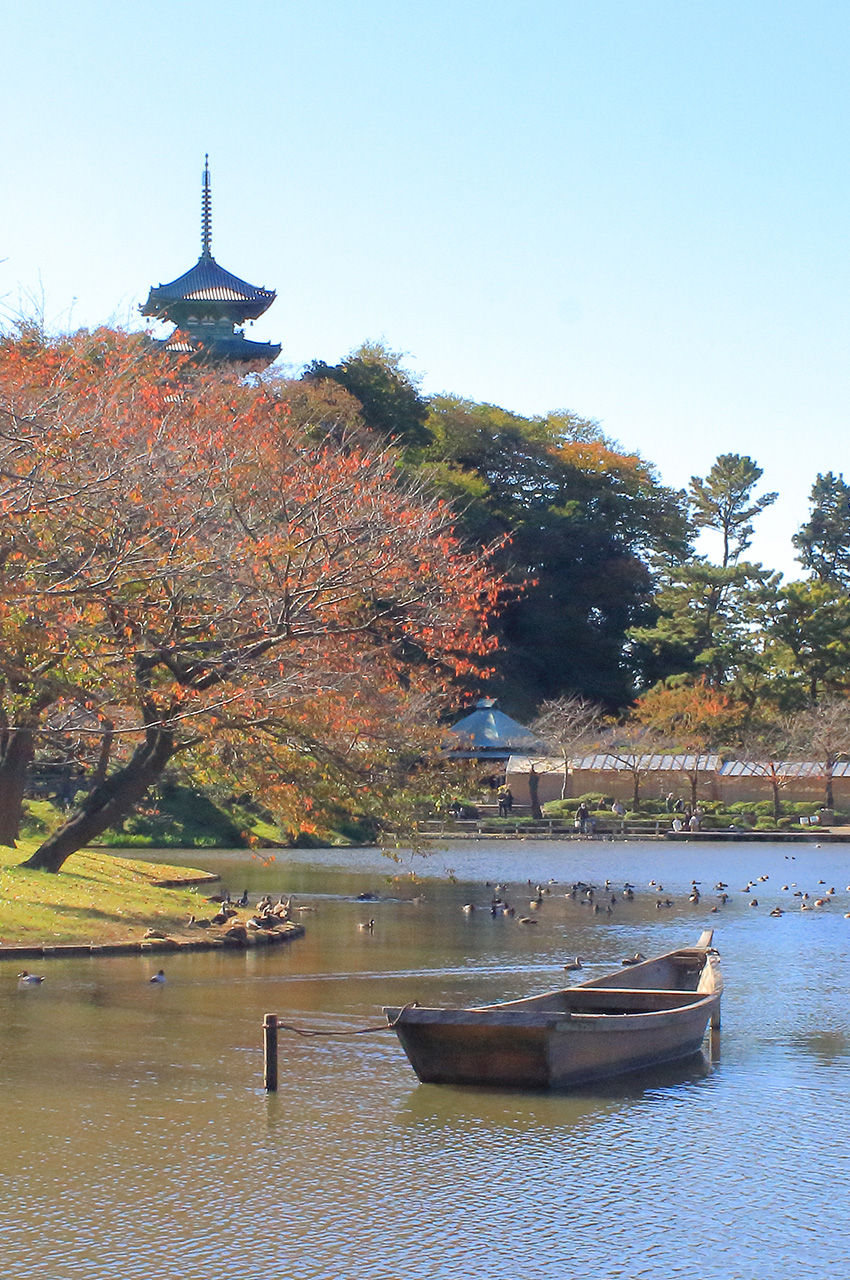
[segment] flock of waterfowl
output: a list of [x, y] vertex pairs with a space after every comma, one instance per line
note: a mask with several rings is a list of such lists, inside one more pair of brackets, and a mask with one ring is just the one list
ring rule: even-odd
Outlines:
[[[564, 891], [553, 878], [544, 884], [530, 880], [512, 889], [506, 884], [487, 881], [484, 886], [489, 892], [489, 900], [485, 905], [470, 901], [461, 906], [462, 913], [468, 917], [486, 912], [489, 916], [513, 919], [521, 926], [534, 926], [539, 922], [541, 909], [547, 901], [565, 899], [585, 909], [593, 916], [613, 917], [619, 904], [635, 902], [638, 892], [635, 885], [627, 880], [617, 886], [607, 877], [601, 885], [580, 881], [574, 882]], [[693, 879], [687, 889], [687, 901], [690, 905], [706, 907], [711, 914], [718, 914], [732, 900], [728, 882], [718, 881], [712, 887], [713, 901], [699, 880]], [[810, 892], [798, 887], [796, 881], [783, 884], [782, 891], [799, 900], [800, 911], [826, 909], [835, 901], [836, 889], [821, 878], [818, 883], [819, 892]], [[680, 900], [670, 896], [660, 881], [652, 878], [645, 887], [652, 892], [655, 909], [661, 911], [675, 907]], [[767, 873], [749, 879], [740, 887], [740, 893], [752, 894], [771, 879]], [[374, 932], [376, 925], [375, 918], [358, 923], [359, 931]], [[774, 905], [767, 914], [775, 918], [786, 914], [790, 907]], [[514, 902], [525, 897], [524, 890], [532, 893], [527, 902], [527, 914], [522, 913]], [[582, 969], [581, 956], [563, 966], [567, 970]], [[378, 894], [359, 894], [360, 901], [378, 901]], [[751, 895], [747, 904], [751, 910], [760, 907], [759, 899]], [[645, 957], [639, 956], [624, 959], [623, 964], [637, 963]], [[787, 860], [794, 861], [796, 855], [785, 855]], [[850, 919], [850, 910], [844, 917]]]
[[[530, 912], [539, 913], [542, 906], [552, 896], [565, 899], [587, 909], [590, 914], [612, 916], [619, 903], [635, 901], [636, 886], [628, 881], [617, 887], [608, 879], [601, 885], [580, 881], [573, 883], [565, 892], [559, 891], [555, 879], [544, 885], [528, 880], [525, 887], [534, 891], [527, 905]], [[486, 910], [494, 917], [514, 917], [520, 925], [529, 926], [538, 923], [539, 914], [519, 915], [509, 898], [508, 885], [486, 882], [485, 886], [490, 892], [490, 902], [482, 909], [472, 902], [465, 903], [461, 910], [468, 916], [479, 910]], [[792, 880], [782, 885], [781, 892], [798, 901], [800, 911], [814, 911], [830, 907], [836, 901], [836, 886], [826, 887], [827, 881], [820, 879], [816, 890], [811, 893]], [[675, 907], [677, 900], [669, 895], [660, 881], [651, 878], [646, 887], [652, 892], [656, 911]], [[714, 899], [708, 909], [711, 914], [719, 913], [730, 901], [729, 883], [718, 881], [713, 887]], [[687, 899], [689, 904], [706, 906], [702, 882], [694, 879], [688, 888]], [[751, 894], [771, 879], [767, 873], [749, 879], [740, 889], [740, 893]], [[774, 918], [784, 916], [791, 907], [776, 904], [767, 912]], [[582, 968], [580, 956], [563, 967], [568, 970]], [[759, 907], [759, 898], [750, 896], [747, 907], [754, 909]], [[521, 886], [511, 896], [517, 896], [523, 892]], [[785, 855], [787, 860], [794, 861], [795, 855]], [[638, 961], [626, 959], [622, 963], [634, 963]], [[850, 911], [846, 911], [845, 918], [850, 920]], [[850, 883], [845, 892], [850, 893]]]
[[[248, 889], [244, 890], [240, 898], [232, 900], [229, 891], [225, 889], [221, 894], [211, 896], [205, 901], [217, 909], [210, 915], [199, 918], [192, 912], [183, 925], [173, 932], [183, 933], [187, 931], [216, 929], [220, 931], [217, 936], [241, 946], [247, 945], [252, 935], [259, 941], [276, 941], [285, 929], [291, 930], [292, 913], [313, 910], [308, 906], [293, 906], [292, 897], [280, 895], [275, 903], [268, 894], [258, 900], [254, 912], [246, 918], [240, 915], [239, 907], [243, 912], [249, 905]], [[23, 969], [17, 976], [18, 986], [22, 988], [38, 986], [44, 982], [44, 976], [33, 974]], [[174, 940], [173, 934], [160, 929], [148, 928], [143, 936], [146, 941]], [[147, 980], [153, 984], [163, 984], [166, 980], [165, 972], [161, 969]]]
[[[461, 910], [467, 917], [484, 910], [492, 916], [513, 919], [521, 926], [535, 926], [545, 903], [559, 898], [586, 910], [592, 916], [613, 916], [619, 904], [635, 902], [637, 894], [636, 886], [628, 881], [616, 886], [607, 877], [601, 885], [576, 880], [564, 892], [553, 878], [544, 884], [529, 880], [511, 892], [507, 884], [484, 882], [490, 898], [484, 907], [472, 902], [463, 903]], [[259, 899], [252, 916], [238, 920], [237, 906], [243, 910], [249, 906], [248, 889], [233, 902], [228, 891], [206, 899], [219, 910], [204, 919], [191, 914], [183, 929], [205, 929], [224, 926], [237, 928], [244, 933], [273, 932], [291, 921], [294, 912], [302, 913], [316, 910], [315, 906], [304, 904], [294, 905], [292, 897], [280, 895], [275, 903], [268, 894]], [[812, 892], [791, 881], [781, 885], [781, 893], [789, 895], [789, 906], [773, 905], [767, 914], [775, 919], [787, 913], [794, 899], [802, 912], [823, 910], [834, 904], [838, 890], [821, 878]], [[677, 904], [659, 880], [651, 879], [645, 887], [653, 893], [656, 911], [672, 908]], [[719, 913], [731, 900], [730, 884], [719, 880], [713, 887], [714, 901], [708, 909], [710, 913]], [[17, 975], [18, 987], [38, 987], [45, 981], [44, 976], [23, 970]], [[699, 880], [693, 879], [689, 887], [686, 901], [692, 905], [704, 905], [704, 893]], [[738, 892], [749, 894], [770, 880], [768, 873], [747, 880]], [[527, 907], [529, 914], [518, 914], [510, 898], [524, 894], [522, 890], [531, 891]], [[376, 918], [358, 921], [358, 931], [371, 934], [376, 930]], [[372, 903], [380, 901], [378, 893], [365, 892], [357, 895], [357, 902]], [[576, 956], [563, 966], [566, 971], [577, 971], [583, 968], [581, 956]], [[161, 969], [147, 980], [154, 985], [166, 982], [165, 972]], [[621, 961], [625, 965], [640, 963], [645, 957], [639, 952]], [[169, 935], [150, 928], [144, 935], [147, 939], [165, 938]], [[749, 908], [759, 908], [759, 899], [753, 896], [748, 901]], [[414, 904], [424, 901], [422, 896], [407, 900]], [[787, 861], [795, 861], [795, 855], [785, 855]], [[850, 910], [843, 916], [850, 921]], [[850, 883], [845, 891], [850, 894]]]

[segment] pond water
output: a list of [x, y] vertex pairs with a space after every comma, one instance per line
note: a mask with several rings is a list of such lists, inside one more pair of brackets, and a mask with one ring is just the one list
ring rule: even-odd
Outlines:
[[[39, 966], [44, 986], [18, 990], [13, 965], [0, 966], [0, 1137], [5, 1175], [0, 1186], [3, 1275], [63, 1280], [295, 1273], [301, 1280], [577, 1279], [733, 1280], [844, 1275], [850, 1168], [845, 1132], [850, 1089], [850, 919], [850, 846], [469, 842], [395, 865], [373, 850], [285, 851], [267, 866], [244, 851], [150, 855], [218, 871], [233, 894], [292, 893], [305, 910], [306, 937], [286, 947], [242, 953], [56, 960]], [[497, 1001], [565, 985], [564, 962], [578, 953], [590, 978], [638, 949], [650, 954], [691, 942], [713, 925], [726, 979], [722, 1030], [696, 1060], [564, 1095], [419, 1085], [391, 1032], [321, 1040], [281, 1034], [279, 1093], [268, 1097], [262, 1088], [261, 1027], [265, 1012], [309, 1028], [343, 1030], [380, 1024], [382, 1004]], [[508, 883], [508, 896], [526, 915], [530, 884], [554, 882], [534, 928], [489, 915], [486, 881]], [[600, 884], [633, 882], [637, 899], [596, 917], [563, 896], [574, 879]], [[826, 909], [800, 912], [796, 889], [818, 896], [834, 885], [835, 901]], [[729, 883], [729, 903], [711, 915], [720, 881]], [[160, 988], [146, 980], [162, 962], [168, 979]], [[692, 879], [703, 882], [700, 904], [687, 901]], [[380, 895], [374, 904], [354, 900], [364, 890]], [[767, 915], [777, 903], [789, 910], [781, 919]], [[468, 901], [486, 909], [465, 916]]]

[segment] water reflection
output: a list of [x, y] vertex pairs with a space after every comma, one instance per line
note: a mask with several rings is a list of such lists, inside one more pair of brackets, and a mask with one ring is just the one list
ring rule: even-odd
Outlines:
[[801, 1034], [790, 1037], [789, 1044], [796, 1051], [811, 1055], [824, 1065], [829, 1065], [850, 1057], [850, 1034], [843, 1032], [823, 1032], [818, 1034]]
[[[840, 1249], [824, 1244], [822, 1223], [837, 1242], [850, 1224], [839, 1188], [850, 1175], [850, 1153], [822, 1135], [844, 1132], [850, 1028], [844, 995], [850, 947], [848, 893], [828, 912], [767, 916], [774, 903], [787, 904], [786, 882], [847, 884], [842, 848], [799, 849], [792, 871], [783, 847], [533, 846], [500, 842], [451, 850], [458, 884], [445, 883], [420, 861], [421, 884], [386, 882], [394, 872], [374, 851], [296, 851], [263, 868], [240, 851], [202, 855], [234, 893], [297, 893], [318, 910], [305, 916], [307, 936], [292, 947], [245, 953], [198, 953], [164, 958], [169, 983], [160, 989], [147, 985], [153, 963], [144, 957], [62, 959], [48, 964], [43, 988], [18, 991], [11, 969], [0, 969], [0, 1130], [6, 1177], [0, 1184], [4, 1260], [9, 1274], [80, 1280], [292, 1271], [307, 1280], [456, 1280], [473, 1275], [484, 1280], [624, 1280], [733, 1280], [770, 1274], [823, 1278], [841, 1270]], [[380, 1007], [413, 999], [486, 1003], [564, 985], [564, 960], [580, 953], [590, 977], [638, 949], [649, 953], [685, 943], [714, 925], [726, 976], [722, 1031], [692, 1060], [561, 1095], [419, 1085], [392, 1033], [321, 1041], [282, 1039], [279, 1094], [267, 1097], [261, 1083], [261, 1023], [266, 1011], [312, 1027], [346, 1030], [380, 1021]], [[487, 901], [486, 881], [509, 880], [513, 895], [551, 876], [561, 883], [628, 878], [639, 887], [635, 903], [603, 920], [552, 894], [535, 930], [460, 911], [464, 901]], [[721, 912], [711, 915], [709, 886], [721, 880], [739, 887]], [[649, 880], [663, 883], [675, 906], [656, 911]], [[762, 873], [757, 912], [739, 888]], [[800, 1102], [815, 1097], [816, 1123], [800, 1120]], [[688, 904], [688, 885], [703, 880], [703, 903]], [[356, 929], [365, 911], [377, 921], [374, 936]], [[374, 905], [355, 901], [368, 888], [383, 895]]]
[[536, 1131], [569, 1128], [632, 1108], [634, 1104], [649, 1105], [657, 1094], [672, 1090], [687, 1092], [688, 1087], [700, 1088], [711, 1076], [714, 1068], [705, 1054], [701, 1052], [681, 1062], [662, 1064], [621, 1077], [575, 1088], [563, 1093], [530, 1089], [499, 1089], [482, 1086], [438, 1086], [421, 1084], [414, 1088], [398, 1112], [399, 1118], [412, 1124], [428, 1123], [451, 1126], [462, 1116], [466, 1122], [475, 1121], [484, 1126], [513, 1127], [524, 1130], [532, 1123]]

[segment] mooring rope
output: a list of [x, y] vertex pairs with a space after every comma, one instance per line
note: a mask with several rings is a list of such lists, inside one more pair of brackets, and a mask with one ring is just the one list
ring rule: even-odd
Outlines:
[[402, 1007], [396, 1017], [390, 1022], [377, 1026], [373, 1026], [344, 1031], [330, 1030], [320, 1030], [300, 1028], [292, 1024], [281, 1022], [277, 1022], [277, 1029], [283, 1031], [289, 1031], [304, 1037], [341, 1036], [350, 1036], [390, 1030], [394, 1029], [408, 1010], [419, 1006], [419, 1001], [412, 1001]]

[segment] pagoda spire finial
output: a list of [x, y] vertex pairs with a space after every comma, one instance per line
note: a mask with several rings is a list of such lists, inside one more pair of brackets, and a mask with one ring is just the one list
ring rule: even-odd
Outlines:
[[211, 184], [208, 159], [208, 152], [205, 156], [205, 165], [202, 180], [202, 257], [211, 258]]

